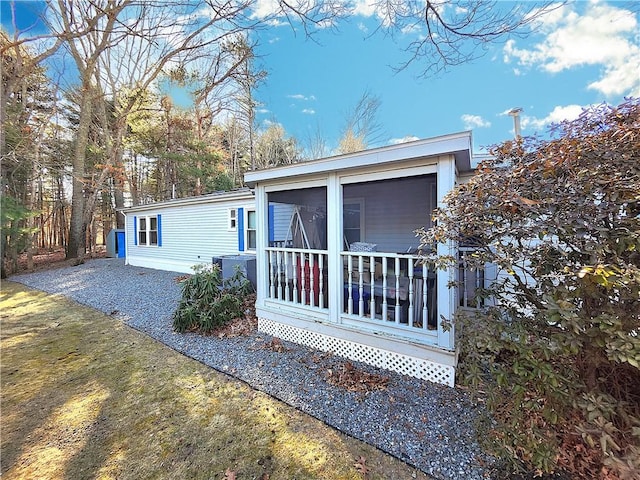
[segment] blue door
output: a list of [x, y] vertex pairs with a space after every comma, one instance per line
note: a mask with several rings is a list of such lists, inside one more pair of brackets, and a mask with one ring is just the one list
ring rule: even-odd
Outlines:
[[125, 238], [125, 232], [123, 231], [120, 231], [116, 232], [116, 246], [117, 258], [124, 258], [125, 256], [126, 243]]

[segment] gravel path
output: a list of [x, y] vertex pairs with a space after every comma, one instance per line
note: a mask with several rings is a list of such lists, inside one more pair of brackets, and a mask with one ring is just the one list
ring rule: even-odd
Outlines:
[[178, 351], [211, 367], [246, 382], [253, 387], [289, 404], [354, 437], [377, 447], [437, 478], [446, 479], [485, 479], [488, 472], [480, 466], [490, 464], [490, 459], [482, 455], [475, 439], [474, 424], [479, 409], [464, 392], [447, 387], [359, 364], [356, 368], [390, 377], [387, 389], [366, 393], [350, 392], [330, 384], [324, 379], [327, 369], [341, 364], [342, 360], [306, 347], [283, 341], [284, 351], [275, 351], [267, 346], [272, 337], [256, 332], [242, 337], [222, 338], [174, 333], [171, 326], [171, 317], [180, 296], [180, 287], [176, 281], [177, 273], [125, 266], [122, 259], [94, 259], [80, 266], [50, 270], [13, 276], [9, 279], [46, 292], [62, 294], [80, 303], [121, 318], [124, 322]]

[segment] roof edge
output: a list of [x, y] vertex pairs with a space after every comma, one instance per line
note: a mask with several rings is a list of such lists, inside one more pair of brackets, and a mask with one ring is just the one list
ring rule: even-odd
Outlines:
[[187, 197], [162, 201], [153, 203], [122, 208], [116, 210], [126, 214], [130, 212], [136, 212], [154, 209], [165, 208], [186, 205], [194, 205], [208, 203], [214, 203], [228, 201], [250, 199], [254, 198], [254, 191], [248, 187], [230, 191], [215, 192], [198, 196]]
[[472, 144], [471, 131], [464, 131], [455, 133], [392, 145], [388, 145], [367, 150], [322, 158], [317, 160], [305, 161], [290, 165], [252, 171], [245, 173], [245, 183], [253, 188], [258, 182], [278, 178], [285, 178], [314, 173], [318, 173], [360, 167], [375, 164], [381, 164], [397, 162], [413, 158], [435, 156], [445, 154], [454, 154], [461, 170], [469, 170], [472, 151]]

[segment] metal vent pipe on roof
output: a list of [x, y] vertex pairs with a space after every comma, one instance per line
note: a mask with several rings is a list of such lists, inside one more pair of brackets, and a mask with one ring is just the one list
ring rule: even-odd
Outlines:
[[513, 117], [514, 121], [514, 138], [517, 140], [521, 138], [520, 114], [523, 110], [524, 109], [520, 107], [516, 107], [511, 109], [508, 113], [509, 115]]

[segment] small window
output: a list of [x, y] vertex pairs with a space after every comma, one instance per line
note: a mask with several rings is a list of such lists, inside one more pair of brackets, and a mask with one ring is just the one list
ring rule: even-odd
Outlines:
[[229, 209], [228, 226], [228, 230], [231, 231], [236, 231], [237, 227], [237, 210], [235, 209]]
[[140, 217], [139, 220], [138, 241], [138, 245], [145, 246], [158, 246], [158, 239], [159, 235], [158, 230], [158, 220], [157, 216], [148, 216], [144, 217]]
[[247, 213], [246, 243], [246, 245], [248, 250], [256, 250], [257, 244], [256, 216], [255, 210], [248, 210]]

